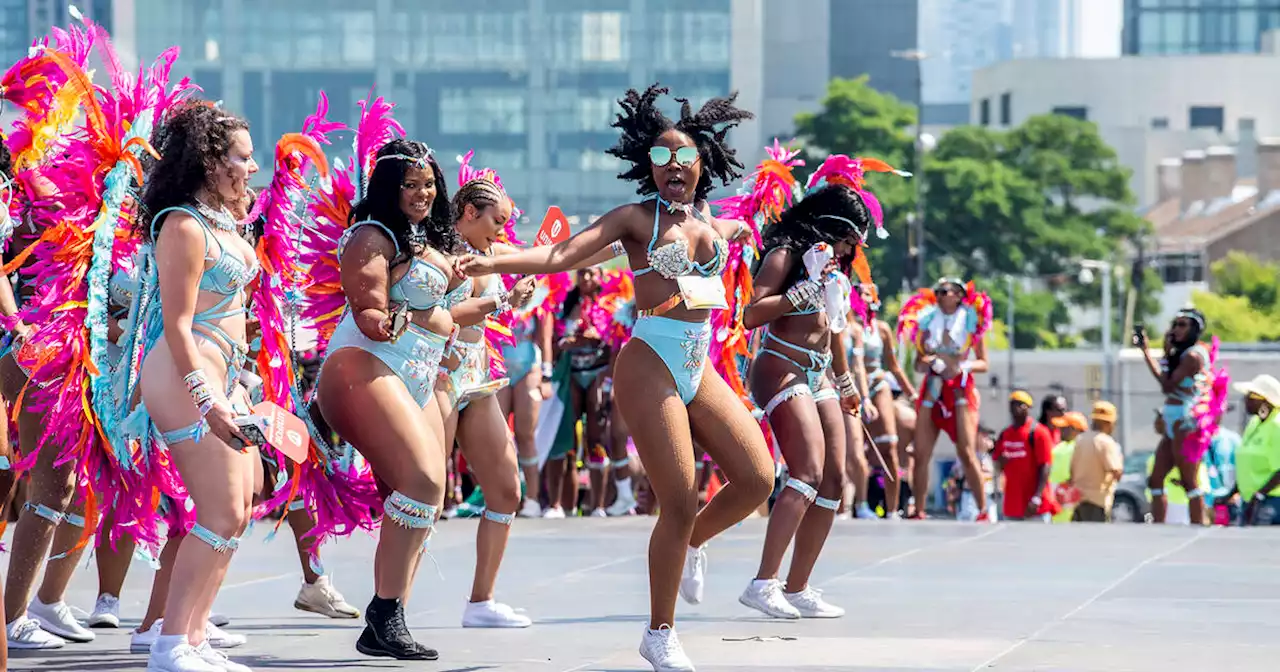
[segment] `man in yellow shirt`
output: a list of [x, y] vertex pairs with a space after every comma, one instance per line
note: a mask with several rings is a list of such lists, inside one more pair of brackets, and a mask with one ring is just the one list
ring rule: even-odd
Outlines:
[[1123, 474], [1123, 456], [1119, 445], [1111, 435], [1117, 418], [1117, 411], [1113, 404], [1103, 401], [1094, 402], [1091, 415], [1092, 431], [1086, 432], [1077, 439], [1070, 463], [1069, 483], [1080, 492], [1081, 498], [1074, 511], [1072, 520], [1078, 522], [1109, 522], [1116, 485]]
[[[1051, 419], [1052, 425], [1060, 431], [1060, 442], [1052, 449], [1052, 461], [1049, 482], [1055, 488], [1070, 481], [1070, 467], [1078, 437], [1089, 429], [1085, 416], [1078, 412], [1072, 411]], [[1053, 523], [1065, 523], [1073, 520], [1074, 506], [1061, 501], [1062, 510], [1053, 516]]]
[[1280, 408], [1280, 382], [1270, 376], [1262, 375], [1247, 383], [1236, 384], [1236, 390], [1246, 395], [1246, 412], [1252, 417], [1245, 431], [1242, 442], [1235, 452], [1236, 485], [1245, 505], [1242, 524], [1280, 525], [1280, 421], [1276, 417]]

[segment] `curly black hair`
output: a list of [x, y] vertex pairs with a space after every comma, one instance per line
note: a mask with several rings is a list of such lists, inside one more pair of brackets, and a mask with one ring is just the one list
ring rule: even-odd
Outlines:
[[142, 198], [142, 209], [135, 221], [135, 229], [148, 241], [152, 236], [151, 217], [165, 209], [190, 203], [199, 189], [210, 184], [214, 173], [231, 149], [234, 132], [250, 128], [247, 121], [205, 101], [193, 100], [179, 104], [153, 133], [151, 143], [161, 157], [148, 166]]
[[[828, 184], [787, 208], [776, 221], [768, 225], [763, 233], [762, 259], [773, 249], [784, 248], [801, 255], [819, 242], [834, 245], [853, 236], [863, 240], [874, 223], [873, 218], [862, 197], [850, 187], [840, 184]], [[795, 264], [786, 284], [796, 281], [804, 269], [802, 264]], [[848, 268], [854, 259], [850, 256], [839, 261], [841, 268]]]
[[726, 143], [727, 132], [742, 121], [754, 118], [753, 114], [735, 106], [736, 92], [727, 97], [712, 97], [694, 114], [688, 99], [676, 98], [681, 104], [680, 120], [673, 121], [664, 115], [657, 105], [658, 98], [670, 90], [655, 83], [641, 93], [631, 88], [619, 102], [622, 109], [611, 126], [621, 130], [619, 141], [607, 153], [631, 164], [630, 168], [617, 175], [620, 179], [638, 182], [637, 193], [643, 195], [658, 193], [648, 152], [662, 133], [675, 128], [691, 137], [697, 147], [703, 166], [695, 192], [695, 200], [704, 200], [713, 187], [712, 180], [717, 179], [727, 186], [740, 177], [743, 164], [737, 160], [735, 150]]
[[[350, 223], [371, 220], [387, 226], [394, 234], [400, 253], [393, 263], [399, 263], [421, 252], [425, 244], [447, 254], [455, 254], [461, 250], [462, 240], [454, 227], [447, 185], [442, 171], [426, 143], [396, 138], [379, 149], [369, 175], [367, 191], [351, 210]], [[423, 160], [430, 166], [437, 191], [426, 220], [411, 223], [400, 207], [400, 193], [407, 170], [417, 161]], [[383, 158], [396, 156], [409, 158]]]

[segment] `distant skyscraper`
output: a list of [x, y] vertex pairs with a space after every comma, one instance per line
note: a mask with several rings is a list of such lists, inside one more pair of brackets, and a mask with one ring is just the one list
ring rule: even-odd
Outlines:
[[963, 124], [969, 121], [970, 85], [973, 71], [1013, 55], [1006, 0], [919, 0], [919, 47], [927, 56], [922, 63], [924, 118], [926, 124]]
[[53, 25], [66, 26], [70, 19], [68, 7], [74, 4], [84, 15], [110, 30], [112, 26], [112, 0], [0, 0], [0, 67], [7, 67], [24, 56], [35, 38], [47, 34]]
[[830, 8], [830, 33], [829, 64], [831, 77], [854, 78], [866, 74], [871, 86], [911, 104], [917, 104], [919, 64], [893, 55], [918, 49], [919, 0], [832, 0]]
[[1202, 0], [1198, 2], [1183, 0], [1125, 0], [1123, 52], [1127, 54], [1172, 54], [1255, 53], [1260, 50], [1262, 33], [1280, 27], [1280, 0]]

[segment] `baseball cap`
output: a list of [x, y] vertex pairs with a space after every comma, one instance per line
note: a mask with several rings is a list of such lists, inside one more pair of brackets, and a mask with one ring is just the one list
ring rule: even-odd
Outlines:
[[1082, 413], [1073, 411], [1067, 413], [1062, 416], [1053, 418], [1051, 421], [1054, 426], [1060, 428], [1065, 428], [1070, 427], [1080, 431], [1086, 431], [1088, 428], [1086, 419]]
[[1034, 405], [1033, 399], [1027, 391], [1021, 390], [1017, 390], [1012, 392], [1009, 398], [1010, 401], [1021, 403], [1029, 407]]
[[1117, 421], [1118, 415], [1116, 407], [1112, 403], [1104, 401], [1095, 401], [1092, 408], [1091, 418], [1095, 420], [1114, 423]]
[[1280, 406], [1280, 382], [1273, 376], [1264, 374], [1256, 377], [1252, 381], [1241, 383], [1236, 383], [1233, 387], [1237, 392], [1247, 395], [1255, 395], [1264, 399], [1274, 406]]

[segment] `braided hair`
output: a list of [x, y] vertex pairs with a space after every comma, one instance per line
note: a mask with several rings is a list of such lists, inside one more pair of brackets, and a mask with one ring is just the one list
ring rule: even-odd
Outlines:
[[455, 221], [461, 218], [465, 210], [465, 206], [470, 204], [478, 211], [482, 211], [488, 207], [498, 205], [504, 201], [510, 202], [509, 197], [491, 180], [484, 178], [475, 178], [460, 186], [452, 201], [452, 215]]
[[[768, 225], [763, 234], [763, 246], [761, 260], [772, 250], [781, 248], [802, 254], [818, 243], [836, 244], [855, 235], [861, 241], [873, 225], [873, 219], [862, 197], [850, 187], [840, 184], [828, 184], [787, 208], [777, 220]], [[795, 264], [786, 281], [787, 285], [793, 284], [804, 270], [803, 264]], [[854, 259], [839, 259], [839, 267], [847, 269]]]
[[[452, 212], [444, 176], [429, 147], [425, 143], [404, 139], [394, 139], [378, 150], [369, 178], [367, 191], [352, 209], [349, 221], [353, 223], [370, 220], [383, 224], [391, 230], [400, 252], [392, 263], [400, 263], [420, 253], [426, 245], [449, 255], [461, 251], [461, 239], [453, 225]], [[410, 222], [400, 207], [400, 191], [407, 172], [416, 162], [430, 166], [437, 192], [427, 217], [422, 222]]]
[[1172, 343], [1170, 351], [1166, 353], [1167, 363], [1165, 374], [1170, 381], [1184, 354], [1199, 343], [1206, 321], [1203, 313], [1193, 308], [1184, 308], [1175, 315], [1175, 321], [1180, 318], [1188, 320], [1192, 323], [1185, 340]]
[[705, 199], [713, 187], [712, 180], [717, 179], [727, 186], [740, 177], [743, 164], [737, 160], [735, 150], [726, 143], [727, 132], [742, 121], [754, 118], [751, 113], [736, 107], [736, 91], [727, 97], [712, 97], [695, 114], [687, 98], [675, 98], [682, 104], [679, 121], [671, 121], [657, 106], [657, 99], [670, 91], [656, 82], [641, 93], [631, 88], [619, 102], [622, 109], [611, 126], [621, 131], [618, 143], [606, 152], [632, 165], [617, 176], [622, 180], [638, 182], [637, 194], [646, 195], [658, 193], [648, 153], [661, 134], [673, 129], [687, 134], [695, 142], [703, 167], [694, 195], [696, 200]]

